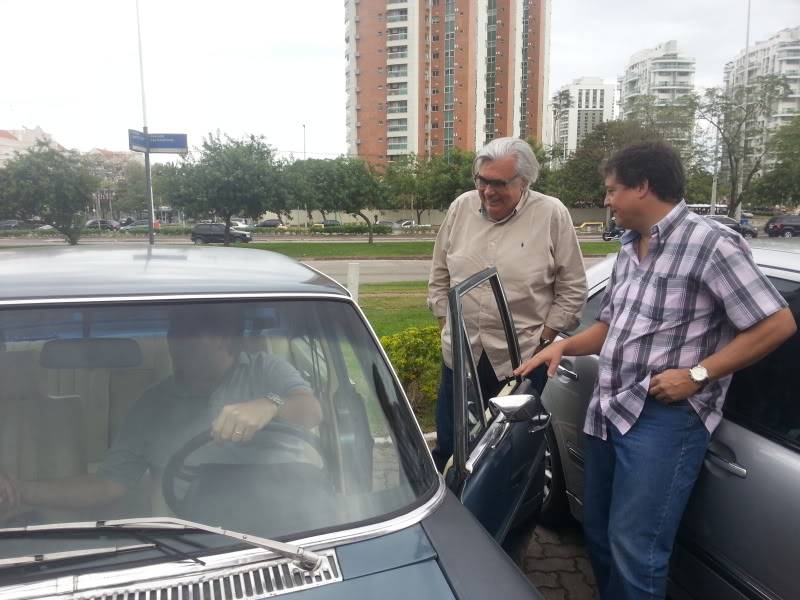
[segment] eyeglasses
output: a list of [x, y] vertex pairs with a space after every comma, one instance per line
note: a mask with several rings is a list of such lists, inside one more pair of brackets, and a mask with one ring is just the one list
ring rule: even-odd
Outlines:
[[510, 179], [506, 180], [498, 179], [488, 179], [475, 174], [474, 179], [477, 190], [484, 190], [490, 186], [496, 191], [505, 191], [510, 183], [520, 176], [516, 175]]

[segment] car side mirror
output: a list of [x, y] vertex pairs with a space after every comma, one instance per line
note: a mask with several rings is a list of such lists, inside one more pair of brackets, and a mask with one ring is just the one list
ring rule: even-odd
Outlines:
[[537, 392], [532, 394], [520, 394], [503, 396], [490, 399], [489, 403], [493, 410], [503, 414], [507, 421], [514, 423], [522, 422], [526, 422], [537, 419], [543, 411], [540, 398]]

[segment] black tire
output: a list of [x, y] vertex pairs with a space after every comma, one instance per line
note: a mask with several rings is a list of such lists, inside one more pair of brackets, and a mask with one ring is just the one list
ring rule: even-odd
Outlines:
[[787, 238], [792, 238], [794, 234], [793, 235], [793, 231], [789, 230], [786, 230], [782, 235], [782, 237]]
[[603, 240], [607, 242], [610, 241], [611, 241], [612, 237], [610, 233], [608, 232], [603, 232], [602, 237]]
[[743, 233], [743, 237], [746, 239], [750, 239], [754, 238], [754, 234], [752, 232], [746, 231]]
[[565, 485], [563, 470], [556, 440], [552, 427], [548, 427], [545, 433], [545, 487], [539, 522], [545, 526], [556, 527], [564, 524], [570, 516], [569, 505]]

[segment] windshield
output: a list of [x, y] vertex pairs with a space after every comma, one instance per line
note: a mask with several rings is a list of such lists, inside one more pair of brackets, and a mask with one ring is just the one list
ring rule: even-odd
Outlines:
[[138, 517], [172, 516], [264, 537], [289, 537], [390, 516], [425, 499], [438, 482], [411, 415], [374, 340], [351, 304], [339, 301], [285, 300], [274, 301], [14, 309], [0, 313], [0, 493], [0, 527]]

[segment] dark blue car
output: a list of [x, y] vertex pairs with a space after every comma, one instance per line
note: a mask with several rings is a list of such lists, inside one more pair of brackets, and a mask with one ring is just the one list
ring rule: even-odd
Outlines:
[[[517, 527], [529, 527], [540, 506], [543, 487], [543, 431], [550, 420], [526, 382], [509, 381], [499, 399], [481, 399], [465, 329], [454, 330], [457, 450], [444, 477], [437, 471], [398, 379], [364, 315], [343, 287], [308, 267], [275, 253], [223, 248], [140, 248], [31, 249], [9, 252], [0, 265], [0, 276], [13, 283], [0, 291], [0, 599], [253, 599], [286, 595], [298, 599], [348, 599], [541, 598], [500, 546]], [[505, 320], [512, 362], [520, 359], [497, 273], [486, 271], [461, 284], [451, 294], [452, 323], [460, 324], [461, 304], [475, 294], [494, 299]]]

